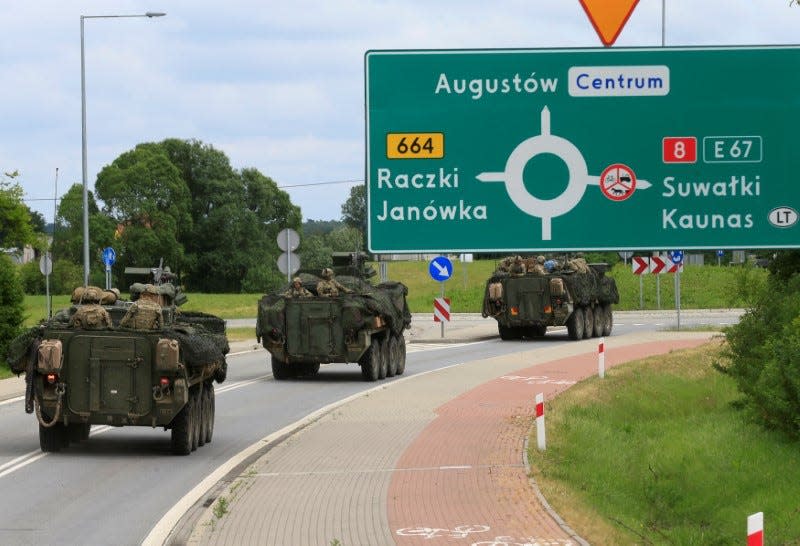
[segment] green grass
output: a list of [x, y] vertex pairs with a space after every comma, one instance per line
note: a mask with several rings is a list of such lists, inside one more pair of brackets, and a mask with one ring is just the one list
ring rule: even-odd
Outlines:
[[[442, 288], [451, 302], [451, 313], [476, 312], [481, 311], [485, 283], [495, 268], [497, 262], [493, 260], [482, 260], [469, 263], [455, 262], [452, 278], [444, 283], [433, 281], [428, 273], [428, 261], [400, 261], [388, 263], [387, 272], [389, 279], [403, 282], [409, 288], [408, 303], [412, 313], [432, 313], [433, 299], [441, 296]], [[747, 294], [766, 280], [767, 273], [763, 269], [744, 267], [686, 266], [681, 278], [681, 309], [745, 307]], [[180, 308], [186, 310], [201, 311], [227, 318], [255, 318], [257, 303], [262, 294], [210, 294], [188, 293], [188, 302]], [[674, 309], [674, 274], [641, 276], [643, 309]], [[640, 277], [632, 274], [630, 266], [618, 263], [609, 274], [615, 278], [620, 294], [619, 310], [640, 310]], [[46, 313], [45, 296], [26, 296], [26, 326], [35, 325]], [[53, 308], [58, 309], [69, 305], [69, 296], [54, 296]], [[660, 284], [660, 307], [657, 300], [657, 284]]]
[[713, 343], [697, 349], [677, 352], [614, 368], [601, 380], [595, 378], [576, 385], [547, 404], [547, 451], [536, 451], [535, 431], [531, 438], [529, 456], [534, 476], [549, 502], [581, 536], [593, 544], [669, 544], [696, 545], [745, 543], [746, 516], [763, 510], [771, 544], [800, 544], [800, 480], [795, 479], [800, 463], [799, 446], [753, 424], [733, 404], [739, 397], [732, 380], [711, 368], [718, 356], [719, 344]]

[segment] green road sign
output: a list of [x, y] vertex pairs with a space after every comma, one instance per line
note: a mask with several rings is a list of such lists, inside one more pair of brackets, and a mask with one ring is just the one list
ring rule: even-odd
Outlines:
[[428, 51], [373, 51], [366, 53], [367, 165], [368, 245], [373, 252], [548, 250], [704, 249], [800, 247], [800, 137], [800, 46], [767, 47]]

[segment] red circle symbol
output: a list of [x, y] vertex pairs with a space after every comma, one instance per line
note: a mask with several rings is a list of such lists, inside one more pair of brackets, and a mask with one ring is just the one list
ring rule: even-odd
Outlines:
[[616, 163], [609, 166], [603, 170], [600, 176], [600, 188], [603, 194], [609, 199], [615, 201], [623, 201], [631, 196], [634, 192], [636, 185], [636, 178], [635, 174], [631, 168], [621, 163]]

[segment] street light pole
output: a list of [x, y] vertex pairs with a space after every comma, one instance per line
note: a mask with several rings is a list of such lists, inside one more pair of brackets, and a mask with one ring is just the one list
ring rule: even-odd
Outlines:
[[166, 16], [166, 13], [152, 12], [147, 12], [143, 14], [125, 15], [112, 15], [80, 16], [81, 71], [81, 96], [82, 118], [82, 175], [83, 197], [83, 249], [84, 271], [84, 286], [89, 285], [89, 265], [90, 261], [89, 250], [89, 224], [88, 201], [87, 158], [87, 136], [86, 113], [85, 68], [84, 25], [84, 19], [145, 17], [149, 18]]

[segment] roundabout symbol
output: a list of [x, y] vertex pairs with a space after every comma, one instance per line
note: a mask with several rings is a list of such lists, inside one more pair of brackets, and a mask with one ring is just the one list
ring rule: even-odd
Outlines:
[[[542, 219], [542, 240], [552, 240], [552, 219], [565, 214], [570, 211], [580, 202], [588, 185], [600, 185], [600, 177], [589, 175], [585, 159], [578, 148], [565, 138], [550, 134], [550, 111], [546, 105], [541, 112], [541, 134], [529, 138], [521, 142], [510, 154], [503, 172], [481, 172], [476, 178], [482, 182], [505, 182], [506, 190], [514, 205], [527, 214]], [[570, 174], [567, 187], [562, 194], [552, 199], [539, 199], [529, 193], [525, 186], [523, 174], [525, 167], [529, 161], [538, 155], [548, 153], [558, 156], [566, 165]], [[644, 180], [635, 180], [635, 187], [642, 189], [650, 187], [650, 183]], [[630, 193], [634, 192], [632, 184]]]

